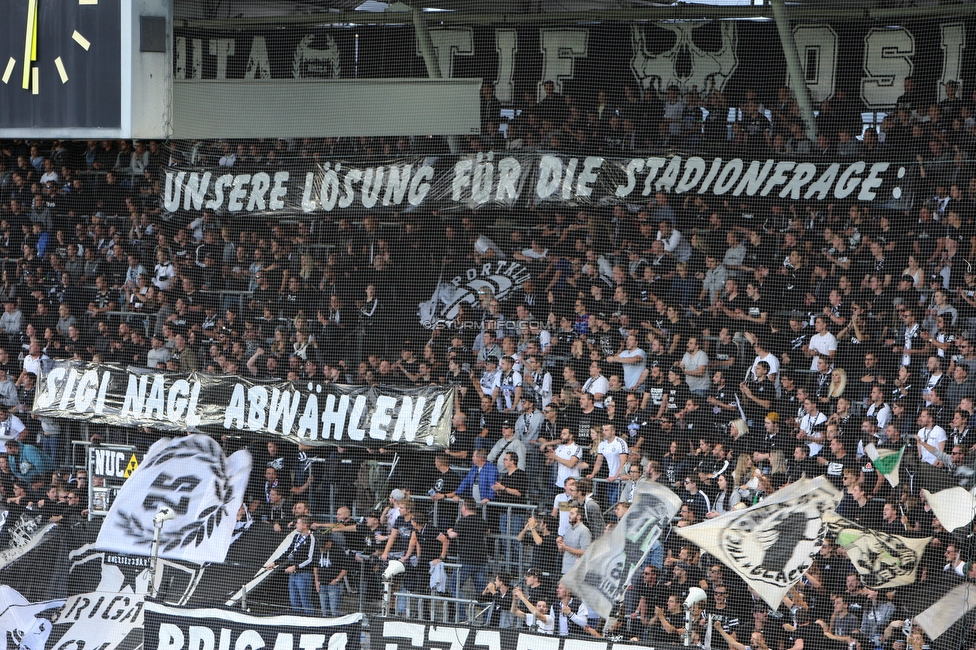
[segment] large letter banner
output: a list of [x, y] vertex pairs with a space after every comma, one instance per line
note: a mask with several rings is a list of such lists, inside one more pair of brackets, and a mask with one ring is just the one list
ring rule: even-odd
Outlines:
[[778, 607], [784, 597], [811, 565], [814, 557], [818, 554], [828, 530], [825, 514], [834, 512], [843, 495], [822, 475], [813, 480], [803, 479], [776, 492], [760, 503], [741, 511], [735, 511], [690, 527], [676, 529], [679, 535], [696, 544], [734, 571], [774, 609]]
[[274, 182], [275, 200], [232, 201], [238, 187], [245, 197], [266, 193], [272, 182], [265, 174], [230, 174], [226, 169], [200, 168], [167, 168], [160, 199], [167, 213], [205, 209], [256, 214], [291, 213], [329, 213], [378, 208], [415, 210], [421, 207], [446, 211], [491, 207], [509, 209], [518, 205], [590, 206], [620, 203], [645, 204], [659, 191], [677, 195], [682, 194], [757, 199], [763, 198], [818, 202], [844, 200], [882, 204], [900, 199], [911, 188], [903, 180], [914, 161], [839, 159], [754, 159], [689, 156], [660, 152], [649, 157], [625, 158], [532, 152], [514, 154], [502, 152], [430, 157], [421, 164], [411, 158], [394, 159], [374, 165], [341, 158], [308, 167], [276, 172]]
[[300, 444], [337, 444], [352, 447], [382, 447], [398, 443], [445, 447], [450, 445], [450, 427], [454, 396], [452, 387], [432, 386], [414, 389], [292, 382], [259, 382], [236, 376], [220, 376], [203, 373], [166, 373], [143, 368], [58, 360], [42, 370], [32, 412], [39, 417], [58, 417], [124, 427], [147, 427], [167, 431], [230, 430], [281, 437]]
[[[580, 638], [537, 634], [522, 628], [495, 629], [460, 625], [416, 622], [403, 620], [392, 620], [376, 619], [370, 628], [370, 647], [385, 650], [404, 650], [420, 648], [428, 648], [434, 650], [635, 650], [646, 650], [650, 647], [637, 641], [610, 641], [590, 637]], [[659, 650], [681, 650], [682, 646], [668, 643], [659, 643], [654, 646]], [[206, 647], [200, 650], [210, 650]]]
[[281, 616], [257, 617], [235, 610], [182, 608], [147, 601], [144, 613], [144, 650], [215, 650], [229, 648], [262, 648], [280, 650], [359, 650], [363, 615], [358, 613], [336, 618], [321, 618], [285, 615]]

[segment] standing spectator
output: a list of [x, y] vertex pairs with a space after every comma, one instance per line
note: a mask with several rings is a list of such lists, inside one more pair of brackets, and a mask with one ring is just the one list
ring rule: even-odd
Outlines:
[[343, 581], [348, 574], [347, 559], [343, 549], [334, 549], [335, 543], [335, 537], [331, 535], [323, 540], [317, 564], [313, 569], [315, 591], [318, 593], [323, 617], [337, 617], [341, 615], [340, 605], [343, 586]]
[[[526, 626], [540, 634], [547, 635], [553, 635], [555, 628], [555, 619], [552, 609], [545, 599], [539, 599], [534, 603], [527, 598], [520, 587], [516, 587], [513, 591], [515, 597], [512, 604], [512, 613], [517, 617], [525, 620]], [[521, 611], [519, 603], [524, 603], [528, 610], [527, 614]]]
[[538, 409], [542, 410], [549, 406], [553, 396], [553, 378], [543, 364], [539, 356], [531, 355], [526, 358], [526, 371], [523, 375], [523, 393], [531, 396]]
[[556, 635], [563, 637], [571, 636], [577, 637], [584, 633], [599, 639], [603, 636], [589, 624], [589, 611], [585, 603], [575, 598], [572, 593], [561, 581], [556, 590], [557, 602], [554, 609], [558, 611], [556, 623]]
[[525, 470], [528, 474], [531, 495], [536, 496], [545, 492], [548, 497], [548, 483], [545, 479], [545, 470], [543, 460], [542, 443], [546, 441], [541, 436], [545, 420], [544, 413], [536, 408], [536, 403], [530, 394], [523, 394], [520, 403], [521, 413], [515, 421], [515, 435], [522, 441], [526, 448], [526, 461]]
[[435, 503], [437, 515], [437, 521], [442, 527], [446, 524], [454, 522], [458, 515], [457, 505], [447, 496], [457, 491], [461, 482], [461, 477], [450, 468], [450, 456], [445, 453], [438, 453], [434, 459], [435, 470], [429, 482], [430, 487], [426, 493]]
[[[494, 503], [507, 504], [515, 506], [526, 504], [526, 497], [528, 490], [528, 477], [525, 471], [519, 468], [517, 464], [517, 456], [515, 452], [508, 451], [503, 454], [504, 472], [500, 472], [498, 480], [492, 487], [495, 494]], [[499, 519], [499, 534], [507, 536], [515, 536], [523, 528], [526, 518], [523, 509], [514, 507], [510, 510], [504, 509]], [[513, 558], [511, 540], [505, 540], [506, 555], [510, 562]]]
[[[920, 412], [917, 422], [920, 428], [917, 433], [918, 440], [938, 449], [939, 452], [943, 451], [947, 440], [947, 435], [944, 429], [936, 424], [930, 409], [926, 408]], [[918, 455], [920, 460], [931, 465], [935, 465], [938, 459], [933, 452], [921, 445], [918, 448]]]
[[699, 479], [693, 474], [688, 474], [684, 480], [684, 489], [683, 493], [679, 493], [684, 504], [688, 506], [691, 511], [694, 515], [696, 521], [704, 521], [708, 512], [711, 511], [711, 505], [709, 497], [699, 489]]
[[462, 598], [461, 590], [469, 579], [473, 580], [475, 593], [480, 594], [484, 591], [487, 582], [484, 574], [487, 555], [486, 541], [489, 530], [487, 524], [477, 511], [477, 505], [473, 499], [466, 498], [461, 501], [461, 516], [453, 527], [449, 528], [446, 534], [456, 549], [458, 560], [461, 565], [458, 576], [451, 580], [454, 598]]
[[623, 365], [623, 375], [625, 388], [630, 393], [643, 394], [648, 371], [645, 352], [639, 346], [639, 341], [636, 334], [628, 334], [626, 341], [626, 348], [617, 355], [607, 356], [607, 362], [619, 363]]
[[502, 437], [496, 443], [487, 455], [487, 459], [489, 463], [495, 463], [499, 474], [506, 473], [505, 458], [506, 453], [510, 452], [515, 454], [517, 458], [517, 465], [519, 469], [525, 470], [526, 464], [526, 446], [519, 438], [515, 436], [515, 424], [512, 419], [507, 419], [502, 422]]
[[487, 452], [482, 449], [476, 449], [472, 457], [472, 467], [455, 492], [450, 495], [457, 502], [461, 497], [468, 496], [477, 504], [484, 504], [494, 498], [494, 492], [491, 486], [497, 482], [498, 472], [496, 466], [487, 462]]
[[580, 475], [579, 465], [582, 461], [583, 455], [583, 449], [575, 443], [572, 430], [568, 427], [563, 427], [558, 440], [545, 443], [546, 463], [554, 467], [555, 471], [554, 492], [564, 488], [567, 481], [572, 480], [574, 484]]
[[493, 580], [487, 583], [486, 587], [482, 594], [484, 596], [491, 596], [491, 605], [486, 617], [485, 626], [490, 628], [509, 629], [515, 626], [513, 594], [511, 590], [512, 576], [504, 571], [495, 575]]
[[310, 529], [311, 521], [306, 515], [296, 521], [296, 534], [284, 553], [271, 563], [265, 566], [265, 570], [272, 571], [280, 562], [285, 561], [285, 571], [289, 576], [289, 596], [292, 609], [297, 612], [309, 616], [315, 616], [313, 601], [313, 573], [315, 569], [314, 562], [316, 558], [316, 541]]
[[686, 351], [678, 365], [684, 372], [685, 380], [691, 393], [698, 395], [703, 399], [707, 397], [711, 382], [708, 372], [708, 355], [700, 349], [697, 337], [689, 337], [686, 346]]
[[828, 419], [826, 415], [820, 411], [816, 400], [807, 398], [803, 403], [803, 414], [798, 423], [799, 431], [796, 435], [797, 439], [807, 444], [810, 451], [809, 458], [814, 458], [823, 449], [824, 435], [824, 425]]
[[491, 397], [495, 402], [498, 410], [505, 413], [515, 412], [521, 400], [522, 386], [522, 375], [514, 369], [515, 360], [510, 356], [504, 356], [501, 360], [501, 370], [496, 377], [492, 388]]
[[606, 524], [603, 515], [603, 508], [594, 495], [594, 483], [592, 479], [585, 477], [577, 481], [577, 486], [576, 499], [579, 504], [583, 522], [591, 532], [592, 539], [595, 539], [602, 535], [606, 528]]
[[827, 357], [828, 363], [832, 362], [836, 354], [838, 346], [837, 339], [828, 329], [825, 316], [816, 316], [814, 323], [816, 334], [811, 337], [805, 351], [807, 356], [811, 358], [811, 371], [816, 371], [818, 367], [818, 360], [823, 357]]
[[604, 377], [602, 367], [599, 362], [595, 361], [589, 365], [589, 376], [582, 386], [581, 392], [592, 394], [595, 408], [604, 408], [604, 398], [609, 388], [609, 381]]
[[606, 501], [612, 504], [617, 502], [619, 494], [619, 482], [622, 469], [627, 460], [628, 451], [626, 441], [616, 436], [615, 428], [613, 424], [606, 423], [601, 426], [603, 439], [598, 446], [598, 451], [592, 471], [587, 477], [591, 479], [596, 478], [600, 471], [605, 459], [607, 467], [607, 496]]
[[573, 507], [569, 513], [569, 527], [565, 534], [557, 537], [557, 549], [563, 553], [562, 568], [562, 574], [565, 575], [576, 563], [590, 545], [592, 538], [591, 532], [583, 522], [579, 507]]

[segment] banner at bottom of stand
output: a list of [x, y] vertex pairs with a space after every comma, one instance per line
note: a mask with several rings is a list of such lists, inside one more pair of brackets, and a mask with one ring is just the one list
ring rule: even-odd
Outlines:
[[[647, 650], [650, 646], [637, 641], [614, 641], [588, 637], [565, 637], [532, 633], [527, 628], [495, 629], [446, 624], [428, 624], [403, 620], [391, 620], [375, 619], [370, 627], [370, 647], [388, 650], [405, 650], [413, 648], [464, 650]], [[665, 643], [653, 645], [658, 650], [682, 650], [683, 646]]]
[[261, 617], [234, 610], [213, 608], [197, 609], [171, 606], [147, 601], [144, 610], [144, 650], [359, 650], [363, 614], [352, 614], [337, 618], [326, 618], [285, 615]]

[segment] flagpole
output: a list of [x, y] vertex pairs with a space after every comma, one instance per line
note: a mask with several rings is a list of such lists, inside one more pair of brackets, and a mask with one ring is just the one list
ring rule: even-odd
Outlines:
[[156, 579], [161, 531], [163, 523], [176, 518], [176, 512], [171, 508], [165, 507], [160, 509], [153, 519], [154, 533], [151, 549], [151, 556], [149, 588], [148, 595], [152, 598], [157, 597]]

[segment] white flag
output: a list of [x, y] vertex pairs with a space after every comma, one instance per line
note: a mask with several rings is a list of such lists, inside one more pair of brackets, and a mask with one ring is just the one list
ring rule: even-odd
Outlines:
[[128, 479], [117, 496], [100, 530], [96, 544], [97, 549], [137, 555], [149, 555], [154, 533], [153, 518], [161, 508], [168, 507], [176, 511], [176, 518], [162, 523], [159, 557], [202, 564], [223, 562], [232, 539], [237, 512], [242, 503], [251, 468], [251, 457], [248, 451], [238, 451], [228, 459], [216, 441], [206, 435], [195, 434], [180, 438], [159, 440], [150, 447], [142, 463]]
[[932, 538], [910, 538], [891, 534], [878, 530], [867, 528], [832, 513], [827, 513], [824, 518], [838, 544], [843, 547], [865, 586], [872, 590], [889, 589], [898, 586], [914, 583], [924, 550]]
[[23, 650], [44, 650], [47, 641], [52, 629], [51, 620], [38, 615], [47, 610], [54, 609], [64, 605], [64, 599], [31, 604], [17, 590], [5, 585], [0, 585], [0, 650], [8, 650], [7, 640], [15, 641], [11, 648]]
[[563, 583], [604, 619], [609, 618], [616, 603], [622, 599], [636, 569], [641, 566], [650, 548], [666, 528], [681, 505], [681, 499], [666, 486], [651, 481], [640, 481], [637, 485], [635, 499], [620, 522], [608, 533], [601, 536], [589, 546], [581, 558], [563, 578]]
[[675, 529], [679, 535], [693, 542], [734, 571], [775, 610], [788, 592], [811, 565], [814, 557], [818, 554], [827, 531], [823, 515], [834, 510], [843, 496], [824, 476], [812, 480], [802, 479], [777, 491], [761, 502], [744, 510], [732, 512], [691, 527]]
[[976, 585], [969, 583], [964, 583], [957, 586], [927, 609], [915, 617], [915, 621], [933, 641], [937, 639], [954, 625], [961, 618], [976, 607]]
[[967, 525], [973, 520], [976, 509], [976, 500], [971, 493], [964, 488], [958, 486], [932, 493], [922, 488], [921, 493], [931, 508], [939, 522], [950, 532]]

